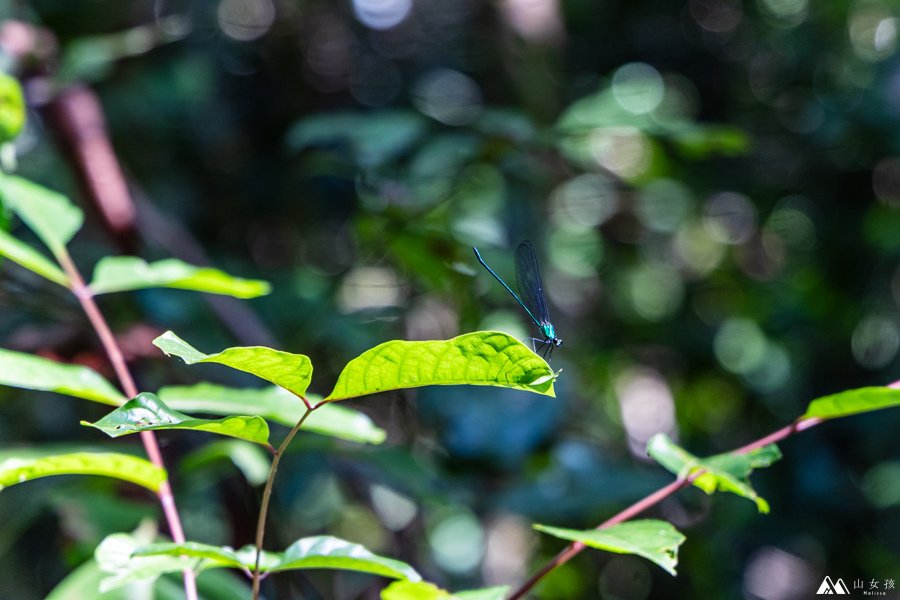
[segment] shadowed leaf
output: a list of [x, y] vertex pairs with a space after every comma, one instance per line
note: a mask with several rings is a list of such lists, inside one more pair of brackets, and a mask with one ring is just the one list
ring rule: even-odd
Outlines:
[[215, 470], [216, 474], [223, 477], [230, 473], [220, 468], [221, 461], [226, 460], [234, 464], [241, 472], [250, 484], [255, 486], [262, 485], [267, 479], [271, 462], [271, 456], [258, 445], [235, 439], [236, 440], [222, 440], [205, 445], [187, 455], [181, 462], [180, 467], [187, 474], [203, 469]]
[[5, 205], [15, 212], [24, 223], [33, 230], [55, 255], [59, 255], [67, 243], [81, 227], [83, 220], [83, 213], [66, 196], [16, 176], [0, 174], [0, 198]]
[[125, 397], [99, 374], [86, 366], [65, 364], [41, 357], [9, 350], [0, 349], [0, 384], [20, 388], [53, 392], [90, 400], [109, 405], [117, 406], [125, 402]]
[[[270, 386], [262, 388], [233, 388], [207, 383], [202, 383], [192, 386], [167, 386], [158, 390], [158, 396], [171, 408], [187, 412], [198, 412], [227, 415], [234, 414], [258, 415], [266, 419], [291, 427], [299, 420], [305, 408], [297, 396], [278, 386]], [[305, 421], [301, 429], [354, 442], [381, 444], [387, 435], [384, 430], [376, 426], [368, 416], [361, 412], [335, 404], [328, 403], [319, 407]], [[308, 395], [308, 400], [314, 404], [321, 398], [314, 395]]]
[[176, 259], [169, 259], [148, 263], [141, 258], [125, 256], [103, 258], [96, 267], [90, 287], [94, 293], [98, 294], [150, 288], [164, 287], [226, 295], [242, 298], [252, 298], [268, 294], [271, 288], [266, 281], [245, 279], [234, 277], [218, 269], [193, 266]]
[[58, 267], [42, 254], [35, 249], [0, 229], [0, 255], [5, 257], [25, 268], [47, 279], [65, 287], [69, 285], [66, 275]]
[[202, 431], [241, 439], [260, 444], [267, 444], [269, 431], [264, 418], [253, 416], [231, 416], [216, 420], [197, 419], [170, 409], [155, 394], [142, 393], [94, 423], [84, 421], [80, 423], [100, 430], [114, 438], [142, 431], [159, 430], [189, 430]]
[[657, 520], [638, 520], [623, 523], [605, 529], [575, 530], [538, 525], [534, 526], [537, 530], [562, 539], [580, 542], [590, 547], [615, 553], [638, 555], [652, 561], [674, 576], [676, 572], [678, 547], [687, 539], [668, 522]]
[[707, 471], [693, 481], [693, 485], [710, 494], [718, 490], [732, 493], [751, 500], [756, 503], [759, 513], [769, 513], [769, 504], [755, 492], [747, 479], [754, 469], [768, 467], [782, 457], [776, 445], [772, 444], [746, 453], [727, 453], [703, 459], [694, 456], [675, 444], [664, 434], [657, 434], [649, 441], [647, 449], [649, 455], [665, 468], [681, 477], [685, 477], [698, 470]]
[[[297, 540], [283, 552], [263, 552], [260, 562], [260, 569], [264, 572], [274, 572], [304, 569], [330, 569], [363, 572], [397, 579], [422, 580], [417, 572], [405, 563], [371, 553], [365, 547], [331, 536], [316, 536]], [[135, 549], [132, 556], [138, 559], [146, 557], [183, 556], [201, 560], [196, 563], [200, 570], [214, 568], [236, 568], [250, 570], [254, 568], [256, 551], [255, 547], [247, 545], [239, 550], [193, 542], [186, 542], [181, 544], [169, 543], [148, 545]], [[180, 570], [182, 566], [175, 566], [173, 570]]]

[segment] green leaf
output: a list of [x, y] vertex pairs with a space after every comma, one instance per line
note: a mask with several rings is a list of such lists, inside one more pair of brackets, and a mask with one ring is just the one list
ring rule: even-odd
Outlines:
[[95, 294], [161, 287], [165, 287], [227, 295], [242, 298], [252, 298], [268, 294], [271, 289], [266, 281], [237, 278], [217, 269], [193, 266], [176, 259], [169, 259], [148, 263], [141, 258], [125, 256], [103, 258], [96, 267], [90, 287]]
[[312, 375], [312, 363], [306, 355], [288, 353], [261, 346], [228, 348], [216, 354], [207, 355], [200, 352], [169, 330], [152, 342], [166, 354], [178, 356], [190, 365], [197, 363], [219, 363], [235, 369], [247, 372], [282, 387], [299, 396], [304, 396]]
[[100, 570], [96, 561], [92, 559], [80, 565], [73, 571], [69, 572], [63, 580], [55, 586], [45, 600], [81, 600], [88, 598], [95, 600], [130, 600], [129, 591], [133, 594], [135, 590], [127, 590], [121, 589], [109, 591], [105, 593], [98, 593], [101, 582], [105, 576]]
[[[417, 572], [405, 563], [373, 554], [364, 547], [332, 536], [316, 536], [297, 540], [283, 552], [263, 552], [260, 563], [260, 571], [267, 572], [306, 569], [332, 569], [362, 572], [398, 579], [421, 580]], [[199, 569], [220, 568], [241, 568], [249, 570], [254, 568], [256, 551], [254, 546], [249, 545], [237, 550], [193, 542], [186, 542], [181, 544], [169, 543], [148, 545], [134, 550], [133, 557], [186, 556], [203, 560], [198, 565]]]
[[811, 402], [802, 418], [820, 418], [827, 419], [848, 416], [893, 407], [900, 406], [900, 390], [888, 387], [865, 387], [819, 398]]
[[767, 467], [781, 458], [781, 454], [776, 445], [771, 444], [747, 453], [726, 453], [703, 459], [698, 458], [676, 445], [664, 434], [656, 434], [648, 443], [647, 453], [665, 468], [681, 477], [686, 477], [695, 472], [701, 470], [706, 471], [693, 481], [693, 485], [710, 494], [716, 491], [730, 492], [753, 501], [757, 506], [759, 513], [769, 513], [769, 504], [756, 493], [748, 481], [753, 469]]
[[450, 593], [442, 589], [431, 583], [422, 581], [417, 582], [405, 581], [395, 581], [387, 587], [383, 589], [380, 596], [382, 600], [452, 600]]
[[0, 175], [0, 198], [4, 204], [16, 213], [38, 236], [50, 249], [58, 257], [68, 242], [81, 227], [83, 220], [83, 213], [63, 195], [16, 176]]
[[[167, 386], [158, 390], [158, 396], [170, 407], [187, 413], [198, 412], [227, 415], [234, 414], [257, 415], [269, 420], [291, 427], [299, 420], [305, 408], [297, 396], [278, 386], [270, 386], [262, 388], [233, 388], [206, 383], [191, 386]], [[301, 430], [309, 431], [354, 442], [380, 444], [385, 440], [386, 434], [384, 430], [376, 426], [368, 416], [358, 411], [334, 404], [325, 404], [318, 407], [307, 419]], [[310, 394], [307, 399], [314, 405], [319, 398]]]
[[4, 231], [0, 228], [0, 255], [5, 257], [25, 268], [62, 286], [68, 287], [69, 283], [65, 273], [38, 251]]
[[403, 562], [373, 554], [364, 547], [332, 536], [317, 536], [300, 539], [289, 546], [284, 552], [278, 565], [269, 570], [274, 571], [321, 568], [347, 570], [370, 573], [387, 577], [417, 581], [422, 579], [413, 568]]
[[456, 385], [465, 384], [498, 386], [555, 396], [553, 385], [555, 375], [546, 362], [521, 342], [505, 333], [488, 331], [465, 334], [446, 341], [389, 341], [367, 351], [347, 364], [340, 375], [334, 389], [324, 401], [333, 401], [385, 391], [433, 385]]
[[241, 439], [260, 444], [268, 444], [268, 426], [263, 418], [255, 416], [231, 416], [216, 420], [198, 419], [170, 409], [153, 393], [141, 393], [136, 397], [94, 423], [82, 421], [82, 425], [93, 427], [102, 431], [113, 438], [143, 431], [160, 430], [189, 430], [202, 431]]
[[672, 575], [676, 575], [677, 557], [678, 547], [687, 539], [668, 522], [657, 520], [637, 520], [623, 523], [604, 529], [579, 530], [565, 529], [535, 524], [535, 529], [559, 538], [582, 543], [587, 546], [619, 554], [634, 554], [645, 558], [655, 563]]
[[409, 110], [382, 110], [376, 114], [359, 112], [332, 112], [314, 115], [295, 124], [288, 133], [288, 144], [296, 150], [302, 150], [314, 146], [344, 144], [352, 153], [354, 158], [361, 166], [374, 167], [382, 164], [404, 152], [418, 140], [427, 131], [427, 123], [421, 115]]
[[203, 446], [199, 449], [187, 455], [182, 461], [180, 466], [184, 471], [189, 472], [208, 467], [214, 467], [216, 472], [220, 474], [219, 462], [224, 459], [232, 462], [241, 472], [251, 485], [258, 486], [266, 482], [271, 464], [270, 455], [257, 445], [240, 440], [221, 440]]
[[[99, 593], [101, 582], [110, 576], [101, 570], [96, 560], [90, 559], [72, 571], [46, 596], [45, 600], [133, 600], [138, 597], [156, 600], [185, 600], [183, 582], [179, 574], [164, 576], [155, 581], [145, 580]], [[249, 586], [224, 571], [209, 571], [196, 578], [200, 600], [247, 600], [251, 594]]]
[[381, 592], [381, 600], [504, 600], [509, 590], [508, 586], [493, 587], [454, 593], [453, 594], [430, 583], [422, 581], [414, 582], [406, 580], [400, 580], [392, 583]]
[[318, 406], [303, 424], [302, 429], [313, 432], [350, 441], [362, 443], [381, 444], [387, 439], [385, 430], [375, 425], [367, 415], [359, 411], [334, 404], [329, 403]]
[[[144, 521], [132, 534], [118, 533], [106, 537], [95, 550], [95, 558], [92, 564], [94, 587], [90, 592], [77, 595], [77, 589], [72, 589], [72, 595], [53, 596], [53, 600], [82, 600], [86, 598], [93, 600], [130, 600], [134, 598], [144, 598], [158, 600], [184, 600], [184, 590], [180, 572], [185, 568], [197, 569], [199, 561], [171, 556], [136, 557], [132, 555], [137, 548], [151, 544], [158, 539], [155, 522]], [[250, 597], [250, 590], [248, 585], [224, 571], [209, 571], [198, 574], [197, 585], [201, 600], [245, 600]], [[97, 594], [97, 589], [102, 590], [102, 595]]]
[[731, 157], [744, 155], [748, 153], [751, 147], [751, 140], [745, 131], [733, 126], [711, 124], [707, 125], [690, 124], [673, 132], [672, 138], [681, 151], [690, 158], [701, 159], [716, 155]]
[[509, 592], [509, 586], [494, 586], [496, 587], [485, 588], [453, 593], [453, 600], [504, 600]]
[[26, 118], [26, 107], [22, 89], [18, 81], [12, 76], [2, 73], [0, 77], [0, 143], [6, 143], [15, 139], [21, 132], [24, 127]]
[[[136, 548], [132, 551], [132, 557], [174, 556], [173, 557], [183, 556], [206, 560], [202, 563], [197, 563], [202, 569], [213, 568], [254, 568], [255, 547], [248, 545], [237, 551], [229, 547], [214, 546], [197, 542], [186, 541], [182, 543], [168, 542], [144, 545]], [[273, 558], [276, 553], [263, 552], [263, 558]], [[261, 571], [270, 565], [261, 559], [260, 565]], [[242, 556], [245, 552], [249, 554], [246, 557]]]
[[95, 550], [95, 558], [101, 570], [109, 575], [100, 582], [100, 593], [106, 593], [122, 586], [155, 581], [162, 573], [179, 572], [188, 567], [194, 567], [194, 562], [177, 556], [160, 556], [138, 557], [134, 556], [134, 551], [152, 541], [153, 533], [143, 526], [134, 534], [117, 533], [107, 536]]
[[114, 478], [134, 483], [156, 492], [167, 476], [165, 470], [157, 467], [147, 460], [126, 454], [98, 452], [79, 452], [60, 454], [44, 454], [37, 452], [10, 451], [0, 454], [0, 490], [9, 486], [39, 478], [55, 475], [96, 475]]
[[104, 378], [96, 372], [86, 366], [65, 364], [29, 354], [0, 349], [0, 385], [36, 390], [49, 391], [94, 401], [104, 404], [117, 406], [125, 402], [125, 397]]

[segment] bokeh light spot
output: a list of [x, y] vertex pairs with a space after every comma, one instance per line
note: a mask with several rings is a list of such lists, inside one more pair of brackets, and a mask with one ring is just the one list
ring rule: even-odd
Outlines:
[[813, 570], [808, 563], [799, 557], [774, 547], [762, 547], [748, 561], [744, 574], [745, 598], [749, 598], [761, 600], [789, 600], [798, 597], [797, 590], [811, 590], [817, 582], [813, 577]]
[[400, 297], [399, 282], [396, 273], [390, 269], [378, 267], [359, 267], [352, 270], [345, 278], [340, 290], [339, 301], [342, 311], [349, 313], [361, 310], [382, 308], [399, 305]]
[[896, 207], [900, 206], [900, 158], [894, 156], [890, 156], [881, 159], [877, 162], [873, 170], [872, 179], [872, 183], [874, 191], [878, 199], [884, 203], [890, 206]]
[[436, 518], [429, 529], [428, 537], [432, 555], [440, 567], [451, 573], [470, 573], [480, 564], [485, 551], [485, 533], [480, 523], [471, 512], [463, 509], [447, 511]]
[[646, 319], [652, 321], [659, 321], [673, 314], [681, 305], [684, 295], [684, 284], [679, 274], [673, 269], [665, 265], [645, 263], [630, 273], [628, 289], [632, 305], [637, 313]]
[[878, 61], [892, 56], [897, 45], [897, 20], [892, 15], [889, 5], [881, 2], [858, 2], [848, 18], [848, 32], [854, 53], [860, 58], [867, 61]]
[[884, 367], [894, 359], [900, 346], [900, 328], [895, 320], [886, 316], [874, 314], [866, 317], [858, 323], [853, 332], [851, 339], [851, 347], [854, 358], [860, 365], [866, 368], [873, 369]]
[[652, 114], [653, 120], [658, 123], [665, 125], [670, 124], [677, 125], [686, 120], [695, 119], [699, 110], [700, 98], [700, 93], [695, 84], [687, 78], [678, 74], [668, 74], [664, 76], [665, 89], [662, 101]]
[[675, 437], [675, 416], [673, 395], [666, 381], [660, 373], [650, 368], [638, 368], [625, 371], [616, 379], [615, 390], [619, 401], [623, 424], [629, 438], [629, 446], [632, 452], [641, 457], [646, 457], [646, 444], [653, 435], [662, 432]]
[[738, 244], [748, 241], [753, 235], [756, 228], [756, 212], [754, 206], [745, 195], [734, 192], [722, 192], [712, 196], [708, 201], [705, 211], [704, 221], [712, 237], [727, 244]]
[[561, 231], [554, 231], [551, 235], [548, 251], [552, 262], [556, 268], [570, 275], [578, 277], [589, 277], [594, 275], [603, 255], [603, 243], [596, 231], [591, 230], [576, 233]]
[[436, 69], [423, 76], [415, 85], [412, 99], [417, 108], [423, 113], [443, 123], [456, 126], [471, 123], [482, 111], [482, 94], [476, 82], [462, 73], [449, 69]]
[[531, 551], [535, 543], [535, 533], [526, 520], [518, 516], [510, 515], [504, 515], [492, 520], [488, 530], [484, 564], [482, 569], [486, 583], [490, 585], [498, 585], [519, 580], [526, 575]]
[[656, 179], [642, 188], [638, 196], [636, 206], [636, 214], [647, 228], [659, 232], [672, 232], [678, 229], [689, 216], [693, 208], [694, 201], [688, 188], [679, 182], [669, 179]]
[[[532, 335], [531, 329], [526, 327], [518, 312], [504, 311], [495, 311], [485, 316], [479, 324], [479, 329], [485, 331], [500, 331], [508, 334], [518, 339], [523, 340]], [[529, 324], [532, 322], [528, 319]]]
[[691, 0], [688, 7], [691, 15], [701, 28], [712, 33], [726, 33], [735, 29], [742, 20], [743, 14], [741, 3], [737, 0]]
[[393, 531], [398, 531], [410, 524], [417, 514], [418, 510], [416, 504], [410, 499], [387, 487], [375, 483], [370, 490], [371, 499], [374, 511], [384, 526]]
[[618, 68], [613, 76], [612, 87], [613, 94], [619, 105], [627, 111], [636, 114], [643, 114], [648, 113], [657, 108], [663, 99], [665, 88], [662, 77], [656, 69], [645, 63], [630, 63]]
[[802, 210], [793, 206], [807, 202], [805, 198], [795, 196], [786, 198], [777, 205], [767, 220], [764, 229], [764, 244], [769, 244], [769, 237], [773, 235], [780, 239], [781, 243], [794, 250], [808, 251], [814, 249], [816, 245], [816, 235], [815, 226], [811, 218]]
[[225, 35], [239, 41], [252, 41], [264, 35], [271, 27], [275, 20], [276, 12], [272, 0], [222, 0], [218, 6], [217, 15], [219, 27]]
[[526, 39], [539, 42], [552, 40], [558, 37], [562, 32], [562, 25], [560, 17], [559, 0], [505, 0], [501, 3], [502, 13], [505, 19], [514, 30]]
[[593, 131], [589, 141], [591, 152], [598, 164], [602, 167], [625, 179], [630, 179], [640, 176], [649, 168], [652, 156], [652, 148], [649, 141], [643, 133], [636, 128], [627, 126], [600, 128]]
[[557, 225], [568, 230], [591, 229], [606, 221], [619, 209], [619, 198], [613, 182], [608, 178], [598, 174], [583, 174], [565, 182], [556, 189], [552, 198], [554, 206], [553, 219]]
[[755, 322], [744, 318], [733, 318], [724, 322], [716, 334], [714, 341], [714, 352], [721, 365], [730, 372], [741, 374], [746, 374], [760, 367], [763, 363], [768, 345], [764, 334]]
[[869, 501], [878, 508], [885, 508], [900, 505], [900, 462], [885, 462], [872, 467], [863, 478], [861, 487]]
[[722, 243], [712, 237], [707, 228], [698, 223], [679, 229], [673, 240], [673, 247], [678, 258], [693, 274], [701, 276], [709, 273], [717, 267], [725, 256], [725, 248]]
[[764, 356], [758, 365], [744, 375], [748, 383], [757, 391], [763, 393], [771, 393], [780, 389], [788, 382], [792, 368], [790, 357], [786, 350], [780, 345], [773, 343], [766, 343]]
[[398, 25], [408, 16], [412, 8], [412, 0], [353, 0], [354, 9], [358, 19], [369, 28], [379, 30], [389, 29]]
[[806, 19], [808, 12], [808, 0], [762, 0], [761, 3], [769, 14], [776, 19], [776, 23], [783, 26], [792, 27], [800, 24]]

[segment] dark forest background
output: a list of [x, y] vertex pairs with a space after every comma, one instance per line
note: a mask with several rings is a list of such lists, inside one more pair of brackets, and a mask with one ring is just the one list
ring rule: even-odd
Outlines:
[[[273, 282], [272, 295], [242, 304], [163, 289], [101, 299], [145, 389], [194, 381], [195, 372], [163, 357], [148, 341], [168, 328], [209, 352], [231, 345], [265, 344], [311, 356], [316, 372], [312, 391], [327, 392], [345, 362], [386, 339], [441, 339], [481, 328], [535, 336], [527, 317], [473, 259], [472, 245], [510, 282], [515, 244], [529, 238], [539, 251], [556, 330], [565, 343], [553, 355], [558, 398], [485, 388], [433, 388], [354, 401], [389, 433], [386, 444], [367, 447], [301, 434], [281, 468], [271, 514], [274, 548], [301, 536], [327, 531], [414, 564], [427, 578], [451, 589], [521, 582], [563, 546], [531, 530], [531, 522], [588, 528], [672, 479], [643, 452], [648, 437], [662, 430], [698, 456], [731, 450], [787, 424], [816, 396], [900, 379], [900, 56], [897, 52], [900, 4], [874, 1], [716, 0], [626, 2], [577, 0], [220, 0], [215, 2], [4, 0], [0, 18], [29, 22], [47, 33], [40, 64], [18, 64], [30, 106], [28, 128], [18, 143], [20, 174], [67, 193], [88, 211], [88, 222], [71, 247], [83, 269], [112, 251], [154, 259], [172, 255]], [[676, 578], [634, 557], [586, 552], [548, 578], [534, 596], [543, 599], [746, 598], [773, 600], [810, 597], [825, 574], [852, 580], [900, 579], [900, 414], [889, 411], [828, 424], [783, 442], [784, 460], [754, 475], [755, 487], [773, 506], [765, 517], [743, 498], [684, 490], [655, 512], [686, 533]], [[110, 532], [130, 530], [158, 508], [152, 499], [94, 479], [47, 479], [0, 494], [0, 596], [42, 598]], [[189, 539], [238, 546], [252, 542], [259, 493], [233, 468], [200, 469], [188, 459], [209, 440], [175, 433], [160, 435]], [[5, 268], [0, 291], [0, 338], [6, 347], [89, 364], [108, 373], [101, 350], [72, 299], [13, 268]], [[52, 100], [80, 85], [96, 91], [136, 206], [136, 216], [119, 231], [108, 226], [84, 190]], [[98, 433], [77, 424], [105, 411], [49, 394], [1, 389], [0, 445], [98, 441]], [[319, 572], [307, 578], [280, 575], [279, 598], [369, 598], [382, 585], [367, 577]], [[254, 386], [254, 381], [208, 366], [198, 375], [230, 384]]]

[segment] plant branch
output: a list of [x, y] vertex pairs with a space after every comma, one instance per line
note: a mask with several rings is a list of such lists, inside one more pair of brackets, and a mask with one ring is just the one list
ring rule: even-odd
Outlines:
[[[57, 254], [57, 259], [69, 278], [71, 288], [99, 338], [127, 397], [132, 398], [138, 395], [138, 391], [121, 349], [99, 308], [94, 300], [93, 295], [68, 253], [64, 250]], [[157, 493], [173, 540], [177, 543], [184, 543], [185, 537], [170, 484], [167, 479], [162, 482]], [[159, 446], [152, 431], [141, 431], [140, 436], [149, 460], [157, 467], [165, 469]], [[197, 600], [195, 574], [189, 567], [183, 570], [185, 592], [187, 600]]]
[[265, 525], [276, 473], [281, 459], [287, 448], [306, 420], [316, 407], [310, 405], [306, 398], [301, 396], [301, 399], [306, 407], [306, 410], [279, 446], [274, 456], [264, 490], [258, 519], [255, 544], [256, 548], [256, 557], [253, 575], [252, 596], [253, 600], [258, 600], [260, 591], [261, 574], [260, 569], [260, 562], [265, 532]]
[[[600, 524], [596, 529], [605, 529], [630, 519], [650, 508], [690, 484], [706, 471], [701, 469], [693, 472], [686, 476], [679, 476], [676, 480], [641, 499]], [[508, 600], [521, 600], [545, 576], [553, 570], [572, 559], [584, 549], [585, 545], [580, 542], [572, 542], [541, 568], [509, 596]], [[744, 454], [782, 440], [792, 435], [822, 423], [826, 419], [814, 418], [799, 419], [787, 426], [733, 451], [736, 454]]]

